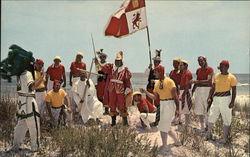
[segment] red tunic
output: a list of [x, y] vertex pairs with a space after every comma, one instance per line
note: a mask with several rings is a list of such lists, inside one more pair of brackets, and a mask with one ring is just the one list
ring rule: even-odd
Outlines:
[[108, 107], [106, 103], [104, 103], [108, 101], [104, 101], [105, 98], [104, 97], [105, 93], [104, 95], [106, 87], [107, 75], [102, 71], [103, 67], [104, 65], [105, 67], [105, 63], [103, 66], [100, 66], [100, 71], [99, 69], [98, 73], [104, 75], [102, 76], [98, 76], [97, 79], [97, 88], [96, 86], [97, 90], [97, 96], [99, 100], [99, 101], [103, 102], [104, 106], [107, 107]]
[[187, 84], [186, 82], [190, 80], [192, 80], [193, 76], [192, 78], [192, 73], [188, 70], [186, 70], [182, 75], [180, 85], [180, 89], [186, 89], [184, 88], [188, 85]]
[[78, 71], [77, 68], [81, 69], [86, 70], [86, 64], [82, 62], [78, 63], [74, 62], [72, 62], [70, 68], [72, 74], [75, 75], [75, 74], [77, 75], [81, 74], [80, 73], [79, 69]]
[[208, 75], [213, 75], [214, 73], [213, 67], [212, 69], [210, 66], [206, 67], [205, 69], [201, 68], [198, 68], [196, 72], [197, 78], [197, 80], [207, 80], [208, 79]]
[[113, 64], [106, 64], [102, 69], [102, 71], [106, 74], [108, 74], [107, 78], [108, 82], [106, 82], [106, 87], [104, 95], [104, 98], [105, 104], [107, 100], [105, 100], [105, 95], [109, 95], [108, 100], [108, 104], [110, 108], [110, 115], [112, 116], [117, 115], [117, 107], [120, 112], [120, 115], [123, 117], [127, 116], [127, 110], [126, 106], [124, 102], [125, 96], [125, 90], [126, 88], [130, 88], [131, 90], [131, 81], [130, 83], [131, 74], [127, 67], [122, 67], [118, 68]]
[[118, 94], [124, 93], [126, 88], [131, 88], [131, 81], [130, 83], [131, 74], [127, 67], [121, 67], [117, 69], [115, 65], [111, 64], [108, 64], [104, 66], [102, 70], [104, 73], [108, 74], [109, 80], [109, 91], [112, 91], [114, 88], [116, 92]]
[[50, 80], [61, 80], [63, 76], [64, 72], [65, 74], [65, 69], [63, 65], [61, 64], [57, 67], [54, 66], [54, 64], [50, 66], [49, 66], [46, 72], [48, 76], [49, 75], [50, 76]]
[[176, 86], [179, 85], [180, 85], [181, 79], [181, 74], [176, 72], [178, 72], [178, 70], [172, 70], [169, 75], [171, 79], [175, 82]]
[[145, 98], [141, 98], [139, 101], [139, 103], [137, 105], [138, 109], [140, 112], [141, 113], [146, 113], [144, 112], [152, 113], [156, 111], [156, 107]]

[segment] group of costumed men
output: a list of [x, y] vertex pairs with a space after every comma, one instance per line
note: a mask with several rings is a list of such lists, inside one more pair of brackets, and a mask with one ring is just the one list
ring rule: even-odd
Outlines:
[[[31, 148], [34, 152], [38, 149], [40, 140], [40, 115], [42, 121], [49, 117], [50, 123], [54, 126], [66, 122], [58, 120], [64, 118], [71, 122], [73, 113], [78, 111], [81, 116], [83, 123], [87, 123], [91, 119], [100, 122], [99, 118], [102, 114], [111, 116], [112, 121], [110, 126], [116, 126], [116, 116], [121, 116], [123, 125], [128, 125], [127, 98], [130, 97], [130, 104], [137, 106], [140, 113], [140, 120], [143, 128], [148, 128], [158, 126], [161, 135], [162, 143], [162, 148], [167, 148], [167, 139], [168, 135], [174, 139], [174, 145], [178, 146], [181, 144], [177, 137], [175, 132], [171, 128], [171, 122], [177, 125], [182, 124], [181, 114], [185, 116], [185, 126], [187, 127], [190, 122], [190, 111], [194, 103], [194, 113], [199, 117], [201, 133], [207, 131], [206, 136], [208, 140], [212, 139], [211, 130], [219, 115], [222, 115], [224, 130], [223, 143], [227, 143], [236, 93], [237, 80], [234, 75], [228, 72], [229, 66], [229, 61], [225, 60], [221, 61], [218, 67], [220, 72], [214, 76], [214, 71], [212, 67], [208, 66], [206, 57], [202, 56], [198, 57], [198, 62], [201, 67], [196, 70], [197, 79], [192, 79], [192, 74], [188, 69], [188, 62], [178, 58], [173, 59], [173, 69], [167, 78], [164, 66], [160, 65], [161, 61], [161, 50], [156, 50], [156, 55], [153, 59], [154, 65], [150, 64], [144, 73], [148, 79], [148, 83], [146, 89], [142, 88], [138, 91], [133, 91], [131, 81], [131, 72], [123, 64], [123, 52], [119, 51], [116, 55], [114, 64], [106, 63], [107, 55], [101, 50], [97, 53], [99, 58], [94, 58], [91, 64], [95, 63], [97, 72], [93, 74], [98, 76], [96, 86], [89, 77], [91, 72], [86, 70], [86, 64], [82, 62], [83, 56], [81, 52], [77, 52], [75, 61], [71, 63], [70, 71], [71, 99], [65, 91], [61, 87], [66, 87], [66, 80], [65, 69], [61, 62], [61, 57], [55, 56], [53, 65], [49, 66], [45, 74], [43, 69], [44, 63], [41, 59], [36, 59], [34, 63], [23, 69], [21, 73], [17, 74], [18, 94], [17, 114], [18, 122], [14, 132], [14, 143], [13, 150], [18, 150], [28, 129], [31, 137]], [[194, 100], [192, 103], [192, 96], [194, 96]], [[142, 97], [145, 93], [146, 97]]]

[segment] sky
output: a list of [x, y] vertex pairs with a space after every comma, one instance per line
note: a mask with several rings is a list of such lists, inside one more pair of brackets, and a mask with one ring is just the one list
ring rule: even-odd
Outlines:
[[[60, 56], [67, 72], [69, 70], [71, 62], [75, 60], [75, 56], [76, 52], [80, 51], [84, 53], [83, 61], [87, 63], [87, 70], [90, 66], [91, 60], [94, 56], [91, 40], [91, 33], [93, 34], [96, 50], [103, 48], [104, 52], [108, 54], [107, 62], [114, 62], [115, 53], [121, 50], [124, 52], [124, 65], [128, 67], [132, 72], [144, 72], [149, 63], [147, 36], [146, 29], [137, 32], [128, 36], [121, 38], [108, 37], [104, 36], [104, 31], [111, 15], [117, 11], [123, 1], [118, 0], [108, 1], [14, 1], [2, 1], [1, 16], [1, 59], [7, 58], [10, 44], [16, 44], [27, 50], [32, 51], [35, 58], [43, 59], [45, 63], [45, 69], [52, 64], [54, 56]], [[147, 16], [151, 45], [152, 56], [155, 56], [154, 49], [162, 49], [162, 64], [168, 73], [172, 68], [172, 59], [178, 57], [189, 61], [189, 69], [194, 73], [199, 66], [197, 60], [197, 56], [206, 56], [209, 64], [218, 72], [216, 68], [221, 60], [226, 59], [230, 61], [230, 67], [229, 71], [233, 73], [249, 73], [250, 45], [250, 1], [244, 1], [238, 2], [236, 1], [146, 1], [146, 6]]]

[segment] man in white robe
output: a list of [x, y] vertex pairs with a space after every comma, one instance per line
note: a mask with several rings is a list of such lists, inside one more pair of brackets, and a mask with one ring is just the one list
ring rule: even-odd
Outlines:
[[[80, 79], [76, 84], [75, 89], [72, 90], [76, 93], [74, 97], [74, 101], [76, 102], [80, 114], [84, 123], [86, 123], [89, 119], [93, 119], [96, 120], [102, 115], [104, 108], [103, 110], [103, 105], [98, 99], [96, 95], [96, 91], [95, 86], [92, 80], [90, 78], [88, 82], [86, 78], [86, 73], [81, 73]], [[85, 95], [84, 96], [84, 91], [87, 84], [87, 87]]]

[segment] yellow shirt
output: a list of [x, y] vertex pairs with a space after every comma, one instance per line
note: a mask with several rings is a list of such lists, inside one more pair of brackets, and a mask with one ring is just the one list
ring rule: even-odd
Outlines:
[[[45, 88], [45, 76], [42, 81], [39, 85], [34, 88], [37, 89]], [[41, 76], [41, 72], [35, 71], [35, 81], [37, 81]]]
[[157, 80], [154, 87], [154, 91], [152, 92], [158, 93], [161, 100], [172, 98], [173, 98], [172, 93], [171, 95], [171, 91], [175, 86], [176, 88], [174, 81], [171, 79], [167, 77], [165, 77], [163, 81], [163, 89], [160, 89], [160, 82], [161, 81]]
[[237, 85], [237, 80], [235, 76], [230, 73], [227, 75], [222, 75], [221, 73], [217, 73], [214, 78], [213, 83], [215, 83], [215, 92], [225, 92], [231, 90], [231, 86], [232, 87]]
[[64, 99], [67, 94], [63, 89], [60, 89], [57, 93], [52, 90], [48, 92], [45, 98], [46, 103], [47, 102], [51, 102], [53, 108], [54, 107], [61, 107], [64, 103]]

